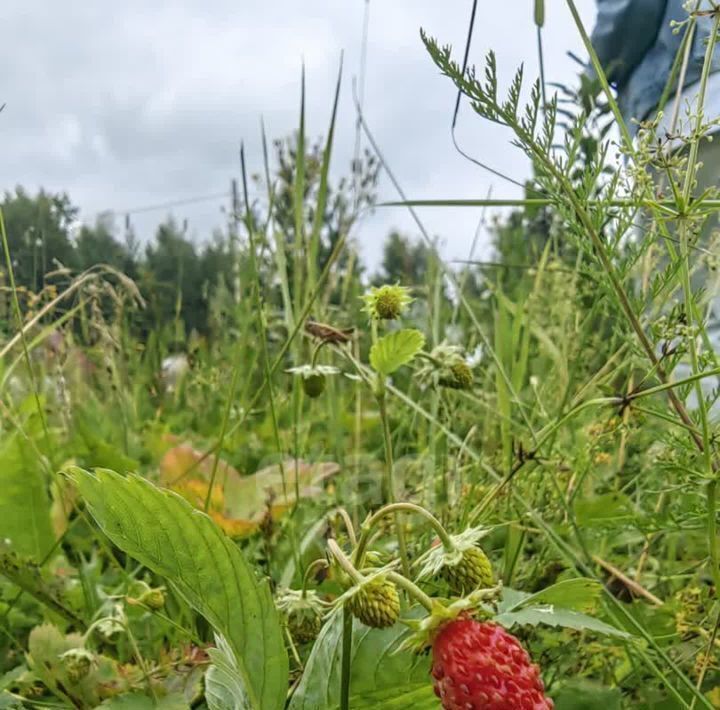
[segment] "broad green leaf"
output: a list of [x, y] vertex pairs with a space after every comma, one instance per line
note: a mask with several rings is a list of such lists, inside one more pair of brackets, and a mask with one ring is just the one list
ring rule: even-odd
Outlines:
[[390, 375], [400, 367], [408, 363], [418, 354], [425, 344], [425, 337], [420, 331], [413, 329], [404, 329], [387, 334], [378, 340], [372, 347], [370, 353], [370, 363], [374, 370], [384, 375]]
[[258, 579], [238, 548], [205, 514], [196, 510], [177, 494], [158, 488], [136, 475], [124, 477], [112, 471], [101, 469], [91, 473], [74, 467], [71, 473], [94, 519], [114, 544], [157, 574], [166, 578], [178, 593], [224, 637], [234, 654], [238, 675], [247, 695], [247, 707], [256, 710], [275, 710], [283, 707], [287, 691], [288, 663], [282, 631], [267, 583]]
[[48, 482], [44, 476], [40, 461], [30, 445], [23, 442], [17, 434], [6, 437], [0, 448], [0, 538], [9, 541], [9, 549], [21, 556], [26, 556], [37, 562], [42, 561], [55, 543], [51, 522], [50, 509], [51, 505], [48, 494]]
[[[430, 662], [428, 657], [415, 654], [410, 651], [397, 651], [408, 630], [400, 624], [385, 630], [371, 629], [354, 620], [350, 690], [350, 707], [354, 710], [385, 708], [397, 710], [438, 710], [440, 706], [433, 690], [429, 672]], [[289, 710], [336, 710], [339, 706], [342, 648], [342, 612], [338, 609], [328, 620], [315, 643], [302, 679], [290, 702]]]
[[551, 605], [537, 605], [522, 608], [516, 611], [502, 612], [493, 619], [506, 628], [511, 628], [516, 625], [537, 625], [542, 624], [550, 626], [592, 631], [606, 635], [624, 638], [631, 638], [627, 633], [585, 614], [571, 610], [555, 607]]
[[504, 589], [503, 601], [499, 607], [501, 611], [507, 612], [531, 605], [550, 605], [560, 607], [564, 609], [589, 613], [596, 609], [602, 592], [602, 585], [594, 580], [585, 578], [566, 579], [531, 595], [515, 590]]

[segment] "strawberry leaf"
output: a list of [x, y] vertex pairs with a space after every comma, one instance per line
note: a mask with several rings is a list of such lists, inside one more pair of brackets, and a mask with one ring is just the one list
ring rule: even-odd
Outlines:
[[236, 707], [252, 710], [278, 710], [285, 705], [288, 674], [288, 661], [281, 627], [267, 582], [259, 580], [239, 549], [207, 515], [196, 510], [177, 494], [160, 489], [136, 475], [123, 476], [103, 468], [92, 473], [72, 466], [70, 473], [96, 522], [115, 545], [157, 574], [166, 578], [175, 590], [225, 638], [232, 656], [231, 671], [246, 695], [247, 703]]
[[[430, 658], [398, 649], [408, 631], [401, 623], [385, 630], [371, 629], [354, 620], [350, 690], [350, 706], [355, 710], [369, 710], [380, 707], [390, 710], [437, 710], [438, 704], [429, 675]], [[307, 663], [303, 677], [291, 700], [288, 710], [335, 710], [339, 707], [342, 647], [342, 610], [337, 610], [329, 618], [315, 643]]]
[[516, 611], [501, 613], [495, 617], [494, 621], [509, 629], [516, 625], [545, 625], [556, 627], [570, 628], [576, 630], [587, 630], [610, 636], [622, 638], [631, 638], [629, 634], [595, 618], [582, 613], [549, 605], [536, 605], [525, 607]]
[[370, 353], [370, 365], [380, 374], [387, 375], [391, 374], [402, 366], [408, 363], [418, 354], [425, 344], [425, 337], [420, 331], [413, 329], [404, 329], [387, 334], [378, 340], [372, 347]]

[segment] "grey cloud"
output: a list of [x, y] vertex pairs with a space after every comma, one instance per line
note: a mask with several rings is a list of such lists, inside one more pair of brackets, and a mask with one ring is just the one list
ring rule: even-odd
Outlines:
[[[256, 168], [260, 165], [259, 118], [263, 114], [271, 138], [286, 135], [296, 129], [301, 61], [306, 62], [309, 133], [319, 135], [326, 130], [340, 51], [345, 49], [345, 72], [334, 170], [348, 168], [355, 134], [350, 79], [358, 70], [363, 0], [257, 1], [221, 0], [210, 3], [199, 0], [49, 3], [39, 0], [16, 0], [5, 3], [0, 61], [5, 69], [0, 85], [0, 101], [8, 104], [0, 119], [1, 160], [0, 188], [10, 188], [19, 182], [31, 188], [66, 189], [88, 218], [106, 207], [121, 209], [223, 190], [237, 171], [238, 141], [246, 139], [249, 158]], [[518, 193], [458, 156], [450, 143], [449, 122], [455, 92], [426, 56], [417, 32], [421, 26], [461, 50], [471, 3], [457, 0], [371, 0], [365, 112], [373, 131], [409, 195], [416, 197], [478, 197], [493, 187], [496, 195]], [[503, 78], [524, 60], [532, 77], [536, 64], [531, 2], [481, 4], [472, 57], [478, 62], [489, 47], [496, 48]], [[527, 164], [503, 132], [483, 124], [465, 106], [458, 133], [468, 151], [516, 177], [527, 175]], [[567, 49], [583, 53], [564, 2], [548, 2], [546, 41], [548, 75], [555, 80], [571, 81], [576, 69], [564, 56]], [[445, 236], [447, 255], [460, 257], [470, 245], [479, 211], [423, 211], [430, 231]], [[364, 223], [363, 256], [374, 262], [384, 233], [394, 224], [415, 232], [406, 213], [381, 209]], [[197, 235], [206, 235], [221, 222], [220, 201], [177, 210]], [[164, 215], [163, 211], [137, 217], [138, 228], [146, 235]], [[577, 3], [588, 25], [593, 19], [593, 0]], [[383, 197], [395, 198], [388, 180], [382, 182]]]

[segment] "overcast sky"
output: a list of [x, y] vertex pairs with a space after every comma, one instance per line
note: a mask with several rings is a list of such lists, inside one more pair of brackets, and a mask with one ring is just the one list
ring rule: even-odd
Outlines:
[[[270, 138], [288, 135], [297, 127], [301, 61], [305, 61], [307, 80], [307, 133], [318, 136], [326, 131], [340, 55], [344, 50], [345, 66], [333, 172], [347, 171], [354, 144], [354, 117], [351, 84], [359, 69], [364, 0], [166, 0], [87, 1], [3, 0], [0, 102], [7, 104], [0, 116], [0, 189], [21, 186], [67, 192], [89, 222], [102, 210], [124, 211], [184, 199], [225, 193], [238, 170], [238, 143], [244, 139], [251, 171], [261, 169], [259, 122], [263, 116]], [[449, 80], [439, 75], [418, 38], [421, 27], [462, 53], [472, 0], [370, 0], [365, 115], [388, 161], [408, 195], [417, 198], [483, 198], [492, 186], [494, 196], [517, 196], [519, 190], [480, 170], [453, 151], [449, 127], [455, 95]], [[529, 79], [538, 73], [531, 0], [480, 0], [471, 59], [478, 63], [490, 47], [497, 52], [500, 75], [506, 79], [522, 61]], [[520, 180], [527, 176], [528, 166], [505, 132], [479, 120], [467, 107], [460, 114], [458, 140], [468, 152]], [[546, 72], [549, 81], [572, 82], [578, 66], [566, 56], [568, 50], [585, 55], [564, 0], [546, 0]], [[444, 240], [443, 252], [449, 259], [466, 257], [479, 217], [479, 210], [432, 210], [421, 212], [429, 231]], [[418, 234], [405, 210], [384, 208], [365, 220], [357, 235], [366, 261], [375, 264], [384, 235], [393, 227]], [[222, 223], [223, 196], [172, 209], [199, 241]], [[170, 210], [160, 209], [131, 215], [138, 234], [146, 238]], [[576, 0], [588, 29], [594, 20], [594, 0]], [[385, 177], [380, 184], [381, 200], [397, 197]]]

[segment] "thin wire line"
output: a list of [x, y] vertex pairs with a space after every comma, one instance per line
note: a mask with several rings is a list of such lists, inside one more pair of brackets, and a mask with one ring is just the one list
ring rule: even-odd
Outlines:
[[[362, 110], [364, 107], [364, 100], [366, 75], [369, 17], [370, 0], [365, 0], [361, 46], [360, 63], [358, 81], [358, 102]], [[355, 172], [354, 186], [355, 194], [355, 203], [356, 209], [359, 202], [360, 190], [359, 183], [360, 179], [359, 162], [362, 137], [362, 133], [359, 116], [356, 122], [356, 127], [353, 168]]]
[[[534, 192], [538, 194], [543, 194], [542, 192], [523, 183], [479, 160], [471, 156], [462, 149], [458, 143], [455, 131], [458, 117], [461, 99], [463, 94], [462, 90], [458, 89], [451, 125], [451, 136], [453, 144], [458, 153], [466, 159], [474, 164], [499, 178], [517, 186], [525, 190]], [[466, 41], [462, 69], [462, 75], [464, 76], [467, 69], [475, 22], [477, 7], [477, 0], [473, 0], [471, 13]]]
[[198, 203], [224, 198], [228, 198], [230, 194], [229, 189], [221, 192], [167, 201], [162, 203], [158, 203], [126, 209], [107, 209], [96, 213], [98, 216], [106, 214], [119, 214], [128, 215], [154, 211], [191, 204]]

